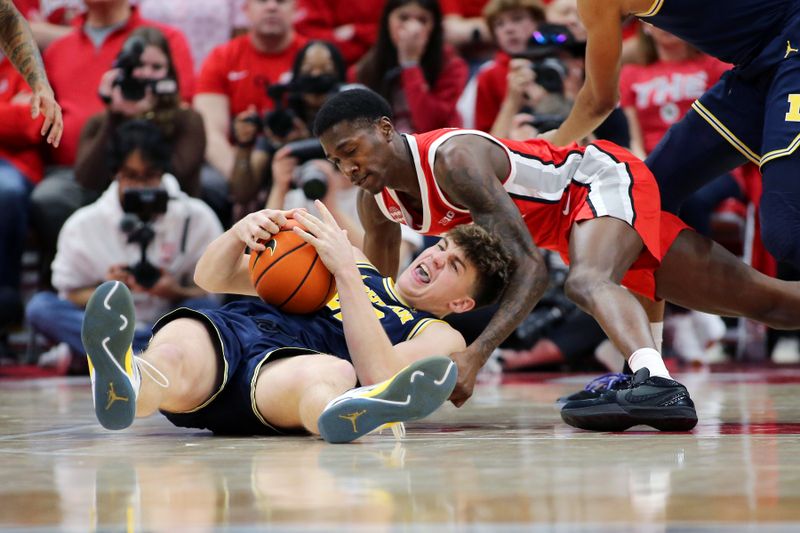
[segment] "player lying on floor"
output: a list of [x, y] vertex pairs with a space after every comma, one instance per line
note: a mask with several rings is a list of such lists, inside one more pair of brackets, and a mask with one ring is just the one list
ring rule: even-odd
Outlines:
[[293, 229], [314, 247], [336, 280], [338, 293], [321, 311], [306, 315], [289, 315], [260, 300], [249, 299], [233, 302], [215, 311], [181, 308], [162, 317], [153, 327], [154, 336], [145, 352], [135, 357], [130, 350], [135, 320], [130, 293], [122, 283], [108, 281], [97, 289], [87, 306], [83, 327], [83, 342], [89, 358], [96, 416], [104, 428], [125, 429], [138, 417], [148, 416], [158, 409], [176, 426], [208, 429], [218, 434], [276, 434], [303, 432], [318, 433], [331, 442], [347, 442], [384, 425], [427, 416], [447, 399], [455, 384], [457, 368], [446, 355], [466, 347], [462, 336], [439, 318], [492, 302], [504, 289], [508, 274], [508, 255], [496, 239], [477, 226], [456, 227], [437, 244], [427, 249], [394, 281], [381, 275], [350, 242], [321, 202], [322, 221], [303, 211], [262, 210], [248, 215], [211, 243], [196, 267], [195, 282], [210, 292], [257, 295], [249, 277], [247, 247], [258, 252], [266, 248], [259, 240], [269, 240], [290, 217], [300, 222], [311, 233]]

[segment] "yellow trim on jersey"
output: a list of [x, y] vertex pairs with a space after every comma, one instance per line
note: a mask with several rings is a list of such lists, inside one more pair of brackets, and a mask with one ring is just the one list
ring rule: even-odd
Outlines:
[[159, 319], [157, 323], [161, 323], [165, 318], [182, 310], [186, 310], [190, 312], [186, 317], [197, 319], [196, 314], [205, 318], [204, 325], [209, 324], [213, 326], [221, 351], [220, 356], [224, 365], [222, 381], [216, 391], [204, 402], [198, 406], [188, 411], [170, 412], [174, 414], [186, 414], [193, 413], [209, 405], [223, 390], [226, 386], [229, 380], [229, 365], [225, 356], [225, 347], [221, 333], [213, 320], [204, 313], [190, 308], [181, 307], [170, 312]]
[[322, 355], [322, 353], [308, 348], [294, 347], [289, 346], [287, 347], [279, 347], [265, 353], [263, 357], [254, 370], [250, 385], [250, 391], [251, 407], [252, 411], [262, 424], [278, 433], [285, 433], [268, 423], [259, 411], [257, 406], [256, 393], [256, 388], [257, 380], [260, 375], [260, 371], [262, 367], [270, 358], [274, 353], [286, 350], [297, 350], [304, 355]]
[[360, 267], [366, 268], [379, 272], [377, 268], [371, 263], [367, 261], [356, 261], [356, 266], [360, 268], [362, 268]]
[[642, 18], [643, 17], [650, 17], [656, 15], [660, 10], [663, 6], [664, 0], [654, 0], [647, 12], [638, 13], [634, 13], [634, 16]]
[[774, 159], [782, 157], [791, 155], [800, 145], [800, 133], [794, 139], [787, 147], [787, 148], [776, 150], [769, 152], [763, 155], [758, 166], [762, 166], [766, 163]]
[[716, 117], [697, 100], [691, 106], [702, 118], [736, 149], [742, 153], [746, 158], [755, 164], [759, 166], [761, 157], [737, 137]]
[[410, 340], [418, 335], [425, 329], [432, 324], [438, 322], [448, 324], [444, 321], [439, 319], [428, 318], [424, 318], [417, 323], [408, 335], [405, 340]]
[[399, 293], [396, 289], [394, 280], [390, 278], [383, 278], [383, 284], [385, 289], [394, 299], [405, 307], [410, 311], [414, 312], [416, 310], [413, 306], [403, 299]]

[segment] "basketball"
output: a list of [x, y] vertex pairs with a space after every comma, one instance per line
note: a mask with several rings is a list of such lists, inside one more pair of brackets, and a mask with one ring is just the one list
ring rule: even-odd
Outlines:
[[251, 280], [259, 296], [266, 302], [274, 305], [283, 311], [298, 314], [311, 313], [323, 307], [335, 294], [336, 289], [334, 276], [328, 271], [312, 245], [308, 244], [292, 231], [293, 226], [302, 226], [294, 220], [289, 220], [287, 224], [266, 243], [266, 250], [257, 253], [251, 252], [249, 263]]

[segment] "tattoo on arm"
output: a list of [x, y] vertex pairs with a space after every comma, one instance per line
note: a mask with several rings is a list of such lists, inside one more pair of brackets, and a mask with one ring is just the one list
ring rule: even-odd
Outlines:
[[438, 160], [436, 165], [439, 184], [451, 200], [469, 209], [474, 222], [499, 238], [511, 255], [513, 263], [508, 285], [501, 299], [498, 311], [475, 342], [485, 351], [495, 348], [504, 340], [530, 311], [544, 293], [549, 280], [543, 258], [537, 249], [517, 208], [497, 178], [497, 171], [487, 162], [492, 159], [485, 153], [490, 150], [475, 150], [474, 146], [466, 150], [452, 150], [440, 168]]
[[0, 46], [7, 57], [22, 75], [32, 89], [46, 79], [43, 63], [39, 50], [34, 40], [28, 24], [10, 0], [0, 0]]

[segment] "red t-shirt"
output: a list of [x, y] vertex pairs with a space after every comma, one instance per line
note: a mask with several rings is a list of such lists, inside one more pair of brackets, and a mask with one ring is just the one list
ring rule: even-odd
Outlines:
[[29, 105], [15, 104], [10, 101], [20, 92], [31, 93], [30, 88], [8, 59], [0, 59], [0, 160], [5, 160], [13, 165], [33, 183], [37, 183], [42, 179], [43, 165], [39, 148], [42, 142], [40, 132], [44, 117], [32, 120]]
[[[295, 22], [295, 29], [301, 34], [309, 38], [326, 40], [335, 44], [344, 57], [347, 64], [354, 64], [375, 42], [385, 0], [298, 0]], [[352, 25], [352, 32], [341, 30], [342, 26]]]
[[502, 52], [497, 52], [493, 61], [481, 69], [477, 76], [477, 83], [475, 117], [475, 128], [483, 131], [490, 132], [506, 94], [509, 68], [510, 56]]
[[229, 98], [231, 117], [249, 108], [252, 103], [261, 112], [272, 109], [275, 105], [266, 92], [267, 87], [276, 83], [286, 81], [289, 76], [295, 56], [308, 40], [304, 37], [296, 34], [287, 48], [276, 54], [262, 53], [252, 43], [249, 35], [242, 35], [216, 48], [209, 54], [202, 67], [198, 83], [198, 94], [209, 93], [225, 95]]
[[109, 70], [127, 38], [140, 26], [153, 26], [163, 32], [169, 44], [178, 76], [181, 96], [186, 101], [191, 101], [195, 87], [195, 80], [191, 54], [185, 37], [180, 31], [166, 25], [149, 21], [140, 17], [137, 9], [133, 8], [126, 23], [106, 37], [99, 49], [95, 47], [92, 41], [83, 31], [86, 15], [79, 16], [73, 23], [74, 28], [70, 33], [55, 41], [45, 50], [44, 61], [48, 76], [62, 110], [64, 119], [64, 132], [59, 147], [52, 152], [54, 163], [70, 166], [74, 164], [81, 130], [87, 119], [105, 108], [98, 95], [98, 88], [102, 75]]
[[465, 18], [471, 18], [482, 17], [482, 12], [484, 7], [488, 2], [488, 0], [441, 0], [440, 3], [442, 11], [444, 15], [449, 15], [451, 14], [460, 15]]
[[716, 82], [729, 65], [707, 55], [700, 55], [689, 60], [680, 62], [670, 62], [658, 61], [649, 65], [630, 64], [623, 66], [620, 78], [620, 103], [622, 107], [631, 107], [635, 109], [643, 134], [645, 152], [650, 153], [666, 132], [669, 127], [685, 115], [694, 101]]

